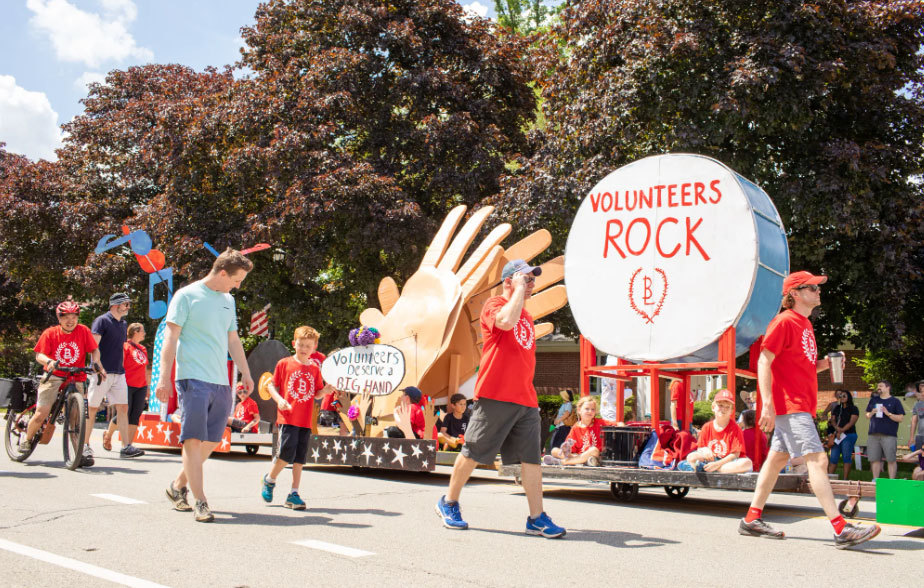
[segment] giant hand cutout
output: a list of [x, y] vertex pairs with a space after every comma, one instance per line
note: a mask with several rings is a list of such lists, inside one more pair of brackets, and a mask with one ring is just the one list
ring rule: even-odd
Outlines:
[[[480, 359], [481, 341], [479, 319], [482, 306], [489, 297], [501, 292], [501, 270], [507, 261], [518, 258], [530, 261], [551, 244], [551, 235], [545, 229], [535, 232], [505, 251], [499, 244], [512, 231], [509, 224], [501, 224], [489, 233], [463, 264], [462, 260], [493, 209], [487, 206], [475, 212], [453, 238], [457, 228], [466, 211], [465, 205], [452, 210], [433, 239], [417, 271], [407, 282], [401, 292], [390, 277], [383, 278], [378, 290], [382, 310], [371, 308], [364, 311], [360, 318], [363, 325], [377, 328], [381, 334], [381, 342], [395, 346], [405, 354], [406, 374], [401, 387], [415, 385], [432, 398], [445, 396], [475, 374]], [[537, 280], [533, 294], [525, 308], [538, 319], [562, 307], [567, 302], [564, 285], [554, 286], [563, 278], [563, 258], [559, 257], [542, 265], [543, 273]], [[373, 410], [381, 428], [392, 424], [396, 393], [378, 400]], [[552, 324], [536, 325], [536, 338], [552, 332]]]

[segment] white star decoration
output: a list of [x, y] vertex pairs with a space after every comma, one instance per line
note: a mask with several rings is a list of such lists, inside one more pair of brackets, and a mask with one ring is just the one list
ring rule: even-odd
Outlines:
[[333, 449], [334, 453], [339, 453], [341, 450], [341, 441], [339, 440], [335, 440], [333, 444]]
[[322, 442], [322, 447], [325, 449], [327, 449], [329, 445], [328, 441], [326, 440]]
[[351, 445], [353, 449], [358, 449], [359, 445], [359, 441], [358, 440], [354, 440]]
[[163, 432], [164, 440], [165, 444], [171, 444], [171, 437], [173, 433], [173, 429], [169, 427], [161, 431]]
[[139, 424], [137, 429], [136, 436], [139, 440], [143, 440], [145, 437], [145, 431], [147, 428], [144, 424]]
[[376, 457], [376, 462], [377, 464], [381, 464], [382, 462], [382, 458], [383, 457], [380, 456]]
[[223, 438], [221, 442], [220, 447], [222, 449], [229, 449], [230, 447], [230, 443], [227, 439]]
[[418, 458], [422, 453], [422, 452], [419, 447], [419, 444], [415, 444], [412, 449], [412, 454], [414, 458]]
[[372, 445], [365, 445], [364, 450], [361, 455], [365, 456], [367, 465], [368, 465], [370, 458], [374, 457], [374, 455], [371, 450]]
[[386, 443], [383, 447], [383, 453], [386, 453], [391, 449], [389, 443]]
[[153, 430], [149, 428], [148, 427], [147, 434], [147, 439], [149, 440], [153, 440]]
[[317, 460], [321, 457], [319, 455], [319, 451], [316, 447], [312, 449], [312, 458], [316, 460]]
[[158, 432], [163, 432], [163, 427], [164, 423], [162, 422], [158, 422], [157, 427]]
[[399, 446], [394, 450], [395, 456], [391, 463], [400, 462], [401, 466], [404, 467], [403, 459], [407, 455], [401, 450], [403, 449]]
[[347, 453], [345, 450], [342, 455], [342, 462], [345, 463], [347, 462]]
[[427, 460], [423, 460], [421, 463], [423, 468], [426, 469], [428, 465], [428, 461]]

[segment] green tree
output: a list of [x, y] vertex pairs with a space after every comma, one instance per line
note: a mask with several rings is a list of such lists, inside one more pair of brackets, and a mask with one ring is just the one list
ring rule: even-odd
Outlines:
[[499, 25], [513, 32], [520, 34], [531, 34], [545, 27], [547, 19], [554, 13], [556, 9], [545, 5], [542, 0], [495, 0], [495, 11]]
[[616, 0], [608, 2], [569, 2], [553, 35], [566, 57], [539, 65], [546, 127], [531, 134], [532, 150], [506, 184], [501, 203], [523, 229], [548, 226], [561, 249], [577, 206], [588, 190], [611, 170], [648, 155], [670, 152], [692, 152], [712, 156], [761, 185], [772, 197], [787, 226], [793, 268], [830, 274], [816, 328], [821, 349], [832, 348], [847, 337], [870, 349], [898, 348], [921, 324], [913, 318], [911, 301], [922, 288], [923, 265], [919, 254], [922, 237], [921, 130], [924, 117], [921, 44], [924, 18], [920, 3], [895, 1], [874, 2], [763, 0], [745, 3], [728, 0]]

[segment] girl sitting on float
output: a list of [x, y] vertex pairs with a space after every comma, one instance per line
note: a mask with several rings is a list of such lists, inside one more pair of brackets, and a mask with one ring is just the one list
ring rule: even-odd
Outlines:
[[543, 463], [547, 465], [578, 465], [599, 466], [601, 453], [603, 446], [603, 437], [601, 428], [604, 420], [596, 417], [597, 409], [596, 400], [591, 396], [583, 396], [576, 404], [577, 413], [580, 420], [573, 426], [565, 442], [558, 448], [552, 449], [551, 455], [546, 455], [543, 459]]

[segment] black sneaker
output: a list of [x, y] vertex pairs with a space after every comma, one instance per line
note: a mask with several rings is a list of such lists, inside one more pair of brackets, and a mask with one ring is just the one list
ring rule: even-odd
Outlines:
[[739, 534], [748, 536], [763, 537], [774, 539], [785, 539], [784, 532], [775, 530], [760, 519], [756, 519], [749, 523], [741, 519], [738, 530]]
[[187, 495], [188, 489], [185, 487], [180, 490], [176, 490], [172, 482], [171, 482], [166, 490], [166, 495], [173, 504], [174, 509], [178, 511], [187, 512], [193, 510], [187, 500]]
[[129, 445], [120, 450], [120, 458], [134, 458], [142, 456], [146, 453], [142, 450], [137, 448], [132, 445]]
[[844, 549], [870, 540], [877, 536], [881, 531], [880, 525], [864, 526], [847, 523], [840, 534], [835, 534], [835, 547], [839, 549]]

